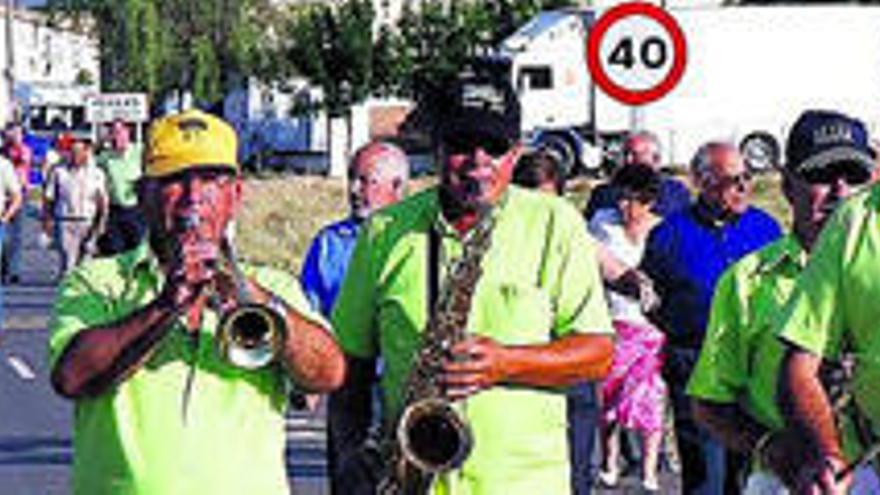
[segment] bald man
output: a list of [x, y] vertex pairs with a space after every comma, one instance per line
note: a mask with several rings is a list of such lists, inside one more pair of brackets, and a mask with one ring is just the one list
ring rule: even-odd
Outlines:
[[360, 225], [372, 212], [396, 202], [404, 196], [409, 177], [409, 163], [405, 153], [396, 146], [386, 142], [372, 141], [357, 150], [348, 168], [348, 192], [350, 213], [347, 218], [324, 227], [313, 240], [307, 254], [300, 278], [304, 290], [314, 307], [324, 315], [329, 317], [354, 247]]
[[[646, 165], [657, 171], [662, 173], [661, 144], [656, 135], [649, 131], [643, 130], [629, 135], [623, 145], [623, 166], [634, 165]], [[659, 195], [653, 206], [652, 211], [662, 217], [666, 216], [688, 206], [691, 200], [690, 193], [684, 183], [672, 176], [663, 174], [661, 178]], [[610, 181], [599, 185], [592, 191], [584, 212], [585, 219], [590, 221], [599, 210], [606, 209], [616, 210], [620, 193], [610, 184]]]
[[[350, 163], [348, 171], [348, 195], [350, 210], [349, 217], [325, 227], [316, 235], [309, 249], [301, 275], [303, 289], [315, 308], [329, 318], [349, 264], [360, 228], [366, 218], [373, 212], [398, 201], [404, 197], [409, 177], [409, 161], [404, 152], [396, 146], [385, 142], [373, 141], [358, 149]], [[335, 410], [331, 402], [328, 413], [331, 417], [328, 423], [327, 451], [332, 493], [341, 494], [339, 477], [336, 472], [337, 461], [347, 455], [348, 446], [360, 445], [360, 438], [352, 442], [351, 431], [352, 420], [350, 411]], [[306, 400], [310, 409], [317, 408], [317, 396], [308, 396]], [[373, 397], [373, 403], [378, 404], [378, 397]]]

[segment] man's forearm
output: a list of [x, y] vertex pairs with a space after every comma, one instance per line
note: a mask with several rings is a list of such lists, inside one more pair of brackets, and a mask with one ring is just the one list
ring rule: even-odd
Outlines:
[[789, 346], [784, 358], [778, 393], [780, 406], [787, 423], [803, 431], [818, 449], [820, 455], [842, 458], [839, 436], [835, 424], [832, 407], [818, 376], [821, 359], [805, 351]]
[[60, 395], [70, 398], [77, 398], [87, 396], [97, 396], [105, 392], [112, 386], [121, 382], [139, 367], [151, 353], [156, 345], [172, 326], [172, 322], [177, 317], [178, 312], [170, 310], [170, 306], [159, 298], [143, 308], [114, 323], [84, 330], [76, 335], [66, 348], [53, 369], [52, 378], [53, 387]]
[[700, 399], [692, 399], [692, 408], [694, 419], [707, 429], [729, 449], [746, 454], [751, 453], [755, 448], [759, 440], [768, 430], [746, 413], [735, 403], [726, 404], [707, 401]]
[[614, 351], [613, 339], [606, 335], [579, 334], [567, 336], [547, 344], [528, 346], [509, 346], [504, 348], [505, 382], [509, 383], [540, 387], [551, 387], [570, 386], [586, 380], [599, 380], [606, 376], [610, 368]]
[[305, 318], [291, 308], [287, 308], [286, 322], [287, 326], [287, 334], [283, 351], [283, 360], [288, 371], [292, 376], [295, 382], [307, 390], [317, 392], [329, 392], [341, 386], [345, 375], [345, 361], [341, 351], [327, 330], [321, 326]]

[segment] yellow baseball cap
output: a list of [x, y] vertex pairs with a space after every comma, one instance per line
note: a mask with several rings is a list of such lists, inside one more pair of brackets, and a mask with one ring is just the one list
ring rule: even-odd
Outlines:
[[224, 120], [199, 110], [190, 110], [165, 117], [155, 121], [150, 128], [146, 154], [144, 176], [154, 178], [164, 177], [186, 170], [202, 167], [228, 167], [234, 172], [238, 173], [237, 154], [237, 138], [235, 130]]

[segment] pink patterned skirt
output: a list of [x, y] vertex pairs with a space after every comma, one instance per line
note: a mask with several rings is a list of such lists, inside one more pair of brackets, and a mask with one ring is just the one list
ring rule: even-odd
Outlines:
[[663, 426], [664, 406], [667, 389], [661, 375], [663, 345], [665, 341], [665, 335], [651, 325], [618, 320], [613, 323], [617, 333], [614, 358], [611, 371], [601, 385], [602, 411], [602, 420], [605, 424], [616, 423], [625, 428], [638, 430], [645, 433], [661, 432]]

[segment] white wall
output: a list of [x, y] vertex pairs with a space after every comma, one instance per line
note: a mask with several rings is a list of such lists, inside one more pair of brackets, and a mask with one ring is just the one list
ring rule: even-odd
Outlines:
[[[85, 95], [99, 91], [100, 67], [97, 41], [68, 29], [50, 28], [46, 25], [46, 16], [33, 11], [20, 9], [13, 13], [13, 35], [14, 65], [13, 72], [16, 82], [16, 93], [18, 98], [26, 99], [35, 104], [50, 102], [60, 104], [78, 105], [84, 103]], [[6, 27], [6, 10], [0, 5], [0, 68], [5, 71], [7, 66]], [[8, 80], [4, 77], [0, 79], [0, 119], [5, 120], [10, 112]], [[88, 86], [77, 86], [74, 81], [82, 69], [91, 73], [93, 83]]]

